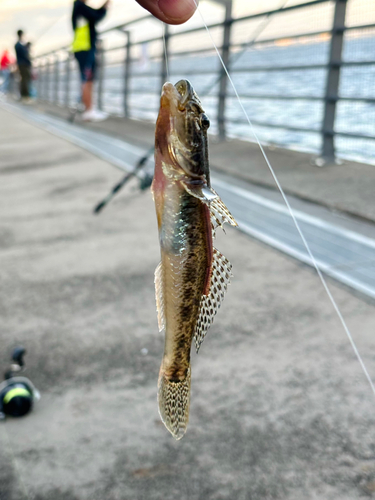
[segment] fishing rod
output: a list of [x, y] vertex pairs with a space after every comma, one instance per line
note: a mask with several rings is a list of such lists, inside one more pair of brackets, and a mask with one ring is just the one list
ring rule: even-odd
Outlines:
[[[138, 177], [139, 172], [144, 168], [148, 160], [154, 151], [154, 146], [148, 150], [146, 154], [139, 159], [134, 169], [126, 174], [112, 189], [108, 195], [100, 202], [96, 205], [93, 211], [94, 214], [99, 214], [102, 210], [113, 198], [132, 177]], [[151, 185], [154, 176], [146, 172], [143, 176], [139, 178], [140, 182], [139, 187], [141, 191], [148, 189]]]

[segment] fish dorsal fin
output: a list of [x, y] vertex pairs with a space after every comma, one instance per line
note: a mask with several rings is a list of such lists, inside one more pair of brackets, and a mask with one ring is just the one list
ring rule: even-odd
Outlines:
[[222, 229], [224, 223], [228, 223], [233, 226], [237, 226], [238, 225], [236, 221], [224, 203], [214, 190], [212, 188], [212, 192], [218, 196], [212, 200], [209, 205], [210, 209], [211, 221], [212, 229], [215, 233], [216, 228], [220, 226]]
[[162, 263], [161, 261], [157, 267], [156, 267], [154, 280], [155, 284], [155, 290], [156, 302], [158, 317], [158, 324], [160, 333], [165, 327], [164, 303], [163, 292], [163, 274]]
[[212, 323], [217, 312], [220, 307], [232, 275], [231, 271], [232, 266], [228, 259], [215, 248], [213, 250], [213, 257], [211, 279], [210, 289], [208, 295], [202, 295], [200, 305], [200, 310], [195, 330], [194, 338], [197, 354], [206, 334]]

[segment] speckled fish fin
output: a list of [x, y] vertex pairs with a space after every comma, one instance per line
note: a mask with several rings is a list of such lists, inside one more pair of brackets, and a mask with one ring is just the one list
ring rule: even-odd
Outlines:
[[211, 282], [209, 293], [201, 296], [200, 310], [195, 330], [194, 338], [197, 354], [207, 332], [211, 325], [224, 297], [227, 287], [230, 282], [232, 265], [227, 258], [214, 248], [213, 251], [213, 256]]
[[236, 221], [230, 212], [217, 193], [212, 189], [210, 190], [217, 196], [211, 201], [210, 205], [211, 223], [213, 232], [215, 233], [215, 230], [219, 225], [222, 229], [224, 223], [228, 223], [233, 226], [237, 226], [238, 225]]
[[199, 183], [195, 184], [190, 182], [182, 182], [187, 192], [200, 200], [209, 206], [210, 210], [211, 222], [212, 229], [214, 233], [213, 236], [215, 236], [215, 230], [218, 226], [223, 227], [223, 223], [228, 223], [233, 226], [237, 226], [238, 225], [234, 218], [215, 190], [209, 187], [204, 183]]
[[164, 303], [163, 295], [162, 276], [162, 262], [160, 262], [155, 271], [155, 275], [154, 279], [155, 285], [155, 290], [156, 302], [158, 317], [158, 323], [159, 331], [162, 331], [165, 327]]

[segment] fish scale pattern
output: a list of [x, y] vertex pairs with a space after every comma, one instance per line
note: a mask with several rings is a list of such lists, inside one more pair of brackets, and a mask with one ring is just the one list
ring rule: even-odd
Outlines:
[[196, 325], [194, 339], [197, 354], [208, 330], [213, 322], [215, 316], [222, 303], [227, 287], [230, 282], [232, 265], [227, 258], [214, 248], [210, 290], [208, 295], [202, 295], [200, 307], [200, 313]]

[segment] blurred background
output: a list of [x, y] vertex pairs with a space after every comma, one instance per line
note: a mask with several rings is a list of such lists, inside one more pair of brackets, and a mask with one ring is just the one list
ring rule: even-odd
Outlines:
[[[257, 2], [235, 0], [231, 2], [202, 2], [201, 9], [212, 36], [232, 74], [233, 81], [255, 126], [256, 134], [264, 142], [330, 157], [334, 135], [337, 157], [373, 163], [375, 150], [375, 112], [374, 67], [375, 6], [371, 0], [351, 0], [342, 3], [346, 12], [335, 15], [336, 1], [301, 2], [297, 0]], [[190, 79], [204, 103], [212, 122], [210, 133], [252, 140], [246, 120], [222, 69], [209, 37], [198, 14], [182, 26], [165, 28], [163, 24], [145, 13], [134, 1], [114, 0], [100, 27], [101, 34], [100, 74], [95, 96], [99, 108], [114, 115], [154, 121], [156, 117], [161, 84], [168, 77], [174, 82], [183, 77]], [[45, 2], [41, 1], [35, 3], [3, 1], [1, 5], [1, 29], [0, 48], [11, 47], [17, 27], [23, 26], [32, 44], [36, 79], [35, 84], [38, 98], [64, 106], [72, 106], [80, 96], [78, 72], [69, 50], [72, 37], [70, 22], [70, 1]], [[165, 63], [162, 34], [166, 28], [168, 69]], [[337, 39], [332, 53], [331, 46], [332, 36]], [[101, 3], [93, 1], [92, 6], [98, 7]]]
[[[375, 497], [375, 424], [374, 401], [369, 380], [375, 380], [375, 198], [375, 0], [202, 0], [199, 7], [268, 157], [289, 200], [299, 224], [354, 339], [369, 373], [367, 380], [339, 319], [317, 275], [308, 253], [270, 173], [198, 12], [183, 26], [165, 26], [132, 0], [112, 0], [105, 18], [98, 25], [99, 37], [94, 101], [104, 120], [93, 123], [82, 118], [80, 74], [72, 51], [71, 0], [0, 0], [0, 58], [8, 49], [11, 69], [10, 88], [5, 90], [8, 73], [3, 70], [0, 79], [0, 367], [5, 379], [0, 381], [0, 500], [358, 500]], [[232, 262], [234, 276], [223, 304], [198, 354], [192, 353], [192, 389], [190, 423], [185, 437], [177, 443], [166, 430], [158, 416], [157, 380], [164, 347], [163, 333], [158, 332], [153, 275], [160, 258], [155, 210], [149, 188], [153, 172], [153, 147], [161, 87], [167, 79], [174, 83], [183, 78], [190, 79], [211, 121], [209, 147], [212, 185], [238, 221], [239, 227], [218, 231], [215, 246]], [[27, 415], [17, 418], [2, 412], [1, 403], [9, 374], [20, 375], [24, 372], [41, 395]], [[21, 98], [14, 49], [18, 29], [31, 44], [31, 96]], [[23, 345], [26, 365], [16, 365], [12, 350]], [[90, 7], [99, 8], [103, 1], [88, 0]]]

